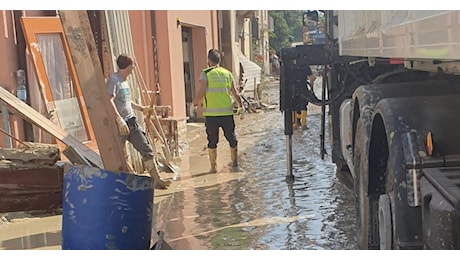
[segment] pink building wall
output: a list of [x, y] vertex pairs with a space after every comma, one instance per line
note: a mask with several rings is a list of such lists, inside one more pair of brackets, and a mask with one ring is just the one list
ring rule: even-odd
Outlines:
[[[19, 69], [18, 56], [18, 51], [16, 33], [21, 29], [16, 27], [14, 14], [14, 10], [0, 10], [0, 19], [1, 23], [0, 30], [0, 48], [2, 51], [3, 61], [0, 66], [0, 86], [6, 89], [16, 95], [17, 85], [16, 71]], [[24, 120], [19, 116], [14, 114], [10, 111], [8, 115], [10, 124], [10, 134], [20, 140], [25, 140], [24, 123], [23, 125]], [[47, 11], [40, 11], [23, 11], [24, 15], [31, 16], [46, 15]], [[5, 134], [0, 133], [0, 147], [6, 147]], [[3, 125], [3, 118], [0, 116], [0, 127], [6, 131], [8, 126]], [[15, 147], [20, 143], [12, 139], [12, 146]]]
[[152, 38], [152, 29], [151, 16], [150, 11], [138, 10], [130, 10], [129, 14], [131, 25], [131, 34], [132, 34], [135, 56], [137, 64], [143, 76], [143, 79], [148, 89], [152, 91], [155, 89], [156, 78], [154, 68], [154, 46]]
[[190, 27], [192, 30], [192, 44], [195, 87], [197, 86], [200, 73], [202, 69], [206, 67], [207, 63], [207, 50], [211, 48], [217, 48], [218, 39], [217, 22], [217, 11], [201, 10], [188, 11], [182, 10], [162, 10], [155, 12], [157, 40], [158, 44], [159, 72], [159, 78], [161, 90], [161, 101], [162, 105], [171, 105], [172, 109], [172, 116], [176, 118], [181, 118], [185, 119], [186, 113], [185, 97], [184, 74], [182, 46], [182, 26]]

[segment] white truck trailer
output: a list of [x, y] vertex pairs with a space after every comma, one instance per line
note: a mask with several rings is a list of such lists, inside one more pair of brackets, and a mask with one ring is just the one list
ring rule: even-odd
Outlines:
[[[354, 192], [357, 212], [357, 230], [359, 245], [361, 249], [460, 249], [460, 11], [347, 10], [343, 11], [308, 11], [304, 16], [304, 22], [310, 26], [318, 21], [309, 18], [326, 15], [326, 44], [303, 45], [281, 49], [280, 106], [285, 115], [285, 135], [292, 134], [291, 114], [299, 99], [323, 106], [323, 125], [320, 135], [323, 147], [326, 125], [329, 127], [333, 161], [337, 167], [337, 176], [349, 183]], [[324, 65], [323, 78], [323, 95], [317, 98], [305, 77], [305, 65]]]

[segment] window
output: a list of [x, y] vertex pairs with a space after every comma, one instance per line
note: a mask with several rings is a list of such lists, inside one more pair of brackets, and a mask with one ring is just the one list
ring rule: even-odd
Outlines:
[[57, 17], [23, 17], [21, 19], [28, 48], [32, 55], [37, 77], [48, 112], [49, 113], [54, 110], [56, 117], [54, 121], [57, 124], [68, 133], [83, 143], [85, 143], [92, 148], [96, 147], [95, 139], [76, 75], [65, 38], [60, 19]]

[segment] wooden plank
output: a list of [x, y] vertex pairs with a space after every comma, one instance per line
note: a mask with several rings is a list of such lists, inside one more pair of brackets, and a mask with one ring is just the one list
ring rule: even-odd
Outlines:
[[10, 195], [0, 197], [0, 213], [16, 212], [29, 211], [41, 210], [50, 211], [57, 210], [62, 208], [62, 191], [48, 190], [38, 194]]
[[76, 164], [80, 164], [85, 165], [92, 166], [81, 154], [72, 147], [71, 146], [67, 146], [63, 151], [63, 153], [72, 163]]
[[52, 135], [64, 143], [69, 146], [73, 146], [79, 153], [83, 155], [97, 167], [102, 168], [103, 165], [100, 157], [98, 154], [81, 143], [74, 137], [69, 134], [37, 111], [22, 101], [2, 87], [0, 87], [0, 99], [7, 104], [9, 109], [13, 111], [22, 117], [29, 122], [39, 127], [45, 131]]
[[59, 11], [60, 17], [68, 43], [70, 47], [72, 56], [80, 83], [85, 102], [87, 106], [90, 118], [92, 124], [103, 163], [105, 169], [111, 171], [119, 171], [128, 172], [127, 164], [123, 154], [123, 144], [120, 138], [107, 92], [106, 93], [105, 81], [94, 38], [86, 11], [63, 11]]
[[[116, 59], [120, 53], [125, 53], [133, 56], [135, 61], [134, 52], [129, 15], [128, 14], [129, 10], [108, 10], [102, 11], [105, 15], [106, 19], [105, 28], [104, 30], [108, 32], [108, 38], [111, 40], [107, 43], [110, 51], [109, 55], [112, 59], [113, 70], [115, 71], [117, 67], [115, 58]], [[136, 171], [141, 172], [145, 170], [142, 162], [142, 157], [131, 144], [128, 143], [125, 150], [128, 161]], [[136, 83], [137, 81], [137, 76], [134, 72], [126, 79], [130, 87], [131, 97], [133, 101], [139, 104], [145, 104], [140, 101], [140, 97], [139, 88]], [[136, 110], [133, 111], [138, 119], [138, 123], [145, 129], [145, 125], [142, 119], [143, 118], [143, 114]]]

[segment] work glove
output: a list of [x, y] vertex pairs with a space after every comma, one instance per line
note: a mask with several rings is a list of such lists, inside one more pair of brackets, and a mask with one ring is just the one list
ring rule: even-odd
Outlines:
[[244, 119], [244, 115], [246, 111], [245, 111], [244, 107], [238, 107], [236, 114], [240, 116], [240, 120]]
[[127, 125], [125, 120], [121, 117], [117, 117], [116, 122], [118, 129], [120, 135], [124, 137], [128, 136], [130, 131], [128, 125]]
[[141, 110], [145, 116], [146, 115], [147, 115], [154, 111], [154, 107], [152, 106], [142, 106]]

